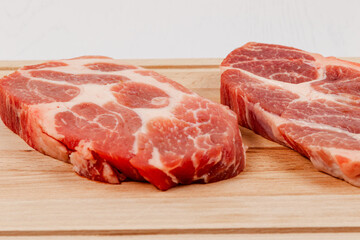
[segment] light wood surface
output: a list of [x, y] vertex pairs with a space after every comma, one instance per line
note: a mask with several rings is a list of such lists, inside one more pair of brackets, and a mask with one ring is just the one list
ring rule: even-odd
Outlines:
[[123, 235], [111, 236], [107, 235], [93, 236], [84, 235], [86, 236], [71, 235], [61, 236], [51, 236], [47, 235], [41, 236], [11, 236], [1, 237], [0, 235], [0, 240], [96, 240], [98, 239], [109, 240], [175, 240], [179, 239], [184, 240], [252, 240], [267, 240], [271, 239], [282, 240], [318, 240], [322, 239], [331, 240], [358, 240], [359, 238], [357, 233], [301, 233], [293, 234], [295, 233], [269, 234], [238, 234], [230, 233], [228, 234], [167, 234], [145, 235]]
[[[360, 227], [360, 189], [320, 172], [316, 171], [308, 160], [295, 152], [263, 138], [241, 127], [244, 140], [248, 146], [246, 170], [238, 176], [232, 179], [206, 185], [198, 184], [177, 187], [163, 193], [147, 183], [126, 182], [119, 185], [104, 184], [87, 180], [76, 175], [69, 165], [41, 154], [33, 150], [1, 123], [0, 128], [0, 239], [172, 239], [320, 239], [359, 239]], [[219, 102], [219, 74], [218, 65], [221, 59], [182, 59], [164, 60], [128, 60], [128, 62], [148, 67], [168, 76], [192, 89], [201, 95], [215, 101]], [[6, 75], [21, 66], [39, 61], [0, 61], [0, 76]]]

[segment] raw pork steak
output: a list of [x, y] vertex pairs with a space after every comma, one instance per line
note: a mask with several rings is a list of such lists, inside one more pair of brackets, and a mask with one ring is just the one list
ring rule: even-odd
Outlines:
[[310, 159], [316, 168], [360, 187], [360, 64], [341, 60], [331, 57], [324, 57], [318, 54], [309, 53], [298, 49], [283, 46], [257, 43], [249, 43], [229, 54], [221, 65], [223, 71], [221, 79], [221, 101], [237, 113], [240, 126], [244, 126], [269, 139], [292, 148]]
[[77, 173], [90, 179], [112, 183], [119, 183], [127, 179], [138, 181], [148, 181], [161, 190], [165, 190], [178, 184], [189, 184], [193, 182], [208, 183], [234, 177], [243, 170], [245, 162], [244, 149], [235, 114], [226, 107], [212, 102], [197, 95], [181, 85], [155, 72], [131, 65], [125, 65], [117, 60], [104, 57], [82, 57], [68, 60], [52, 61], [37, 65], [23, 67], [0, 81], [0, 109], [1, 117], [7, 127], [19, 135], [32, 147], [43, 153], [64, 161], [72, 163]]

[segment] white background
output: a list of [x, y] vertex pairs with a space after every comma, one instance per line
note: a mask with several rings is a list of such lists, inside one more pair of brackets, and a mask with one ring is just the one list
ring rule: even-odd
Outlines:
[[105, 55], [117, 58], [182, 58], [223, 57], [235, 48], [249, 41], [283, 44], [326, 55], [343, 56], [360, 56], [360, 0], [354, 0], [241, 0], [92, 0], [0, 0], [0, 60], [23, 59], [49, 59], [66, 58], [92, 54]]

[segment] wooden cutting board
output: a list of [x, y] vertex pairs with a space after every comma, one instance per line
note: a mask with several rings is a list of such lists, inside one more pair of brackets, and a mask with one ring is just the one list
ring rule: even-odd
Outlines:
[[[228, 239], [305, 239], [344, 239], [345, 237], [359, 239], [360, 225], [360, 189], [320, 172], [316, 171], [308, 160], [291, 150], [263, 138], [241, 127], [244, 141], [248, 145], [246, 170], [238, 176], [232, 179], [205, 185], [199, 184], [176, 187], [165, 192], [160, 191], [148, 183], [125, 182], [119, 185], [113, 185], [90, 181], [75, 174], [70, 165], [43, 155], [30, 148], [16, 135], [0, 123], [0, 239], [40, 239]], [[161, 60], [127, 60], [127, 62], [140, 65], [157, 71], [192, 89], [199, 94], [219, 103], [220, 74], [218, 67], [221, 59], [163, 59]], [[0, 61], [0, 76], [7, 75], [22, 65], [34, 64], [41, 61]], [[360, 62], [360, 58], [352, 58], [351, 60]]]

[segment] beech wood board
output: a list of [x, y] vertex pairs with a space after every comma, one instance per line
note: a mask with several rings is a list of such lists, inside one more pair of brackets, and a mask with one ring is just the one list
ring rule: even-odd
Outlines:
[[[77, 175], [72, 170], [72, 166], [41, 154], [29, 147], [21, 138], [10, 131], [0, 122], [0, 239], [171, 239], [329, 239], [360, 239], [360, 189], [340, 180], [315, 170], [310, 161], [292, 150], [267, 140], [244, 128], [240, 128], [245, 143], [248, 147], [246, 169], [238, 177], [210, 184], [197, 184], [176, 187], [164, 192], [147, 183], [127, 182], [117, 185], [106, 184], [88, 180]], [[220, 59], [147, 59], [145, 60], [124, 60], [125, 63], [136, 64], [157, 71], [193, 90], [203, 97], [219, 102], [220, 73], [219, 69]], [[44, 61], [0, 61], [0, 77], [9, 74], [21, 66], [39, 63]], [[360, 58], [345, 58], [348, 60], [360, 62]]]

